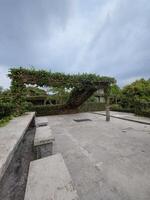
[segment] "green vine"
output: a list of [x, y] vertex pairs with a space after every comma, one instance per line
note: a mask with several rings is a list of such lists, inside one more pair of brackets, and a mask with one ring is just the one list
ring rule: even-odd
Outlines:
[[100, 88], [104, 88], [104, 89], [108, 88], [111, 84], [116, 82], [114, 78], [111, 77], [101, 76], [94, 74], [86, 74], [88, 73], [80, 74], [75, 74], [75, 75], [60, 73], [56, 72], [54, 73], [50, 71], [30, 69], [19, 67], [21, 68], [12, 68], [10, 69], [10, 73], [8, 75], [11, 79], [12, 80], [11, 87], [11, 92], [12, 90], [14, 104], [16, 105], [16, 112], [17, 114], [21, 114], [25, 111], [26, 99], [25, 101], [26, 85], [32, 84], [30, 85], [36, 85], [42, 87], [63, 87], [68, 89], [72, 88], [72, 93], [71, 91], [70, 97], [67, 103], [64, 107], [68, 109], [72, 106], [72, 108], [76, 108], [82, 104], [97, 90]]

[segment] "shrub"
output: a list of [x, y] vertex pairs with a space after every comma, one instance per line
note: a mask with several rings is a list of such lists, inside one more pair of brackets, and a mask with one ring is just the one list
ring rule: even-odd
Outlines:
[[75, 110], [73, 108], [72, 110], [70, 109], [68, 110], [65, 106], [60, 104], [58, 105], [45, 105], [31, 106], [29, 107], [29, 111], [35, 111], [38, 116], [50, 115], [63, 114], [68, 114], [80, 112], [98, 111], [104, 110], [105, 108], [105, 104], [99, 103], [86, 103], [82, 105], [82, 106]]
[[146, 117], [150, 117], [150, 102], [148, 102], [144, 100], [138, 100], [140, 101], [136, 101], [135, 104], [135, 114], [138, 115], [145, 116]]
[[1, 101], [0, 106], [0, 119], [7, 117], [13, 114], [14, 110], [14, 108], [12, 104], [10, 103], [2, 103]]
[[147, 110], [144, 109], [142, 110], [138, 113], [136, 114], [139, 115], [146, 117], [149, 117], [150, 119], [150, 109], [145, 109]]
[[128, 113], [132, 112], [130, 113], [134, 112], [134, 109], [132, 108], [123, 108], [121, 105], [117, 104], [113, 104], [112, 106], [111, 104], [110, 110], [112, 111], [125, 112], [130, 112]]
[[54, 115], [60, 113], [60, 114], [64, 112], [62, 105], [40, 105], [36, 106], [31, 106], [29, 109], [29, 111], [35, 111], [38, 116], [50, 115]]
[[6, 125], [12, 118], [12, 116], [6, 116], [8, 117], [4, 117], [3, 119], [0, 119], [0, 127], [2, 127]]
[[105, 104], [104, 103], [92, 102], [87, 102], [89, 103], [84, 103], [83, 105], [79, 107], [78, 111], [80, 112], [84, 112], [97, 111], [101, 111], [105, 110]]

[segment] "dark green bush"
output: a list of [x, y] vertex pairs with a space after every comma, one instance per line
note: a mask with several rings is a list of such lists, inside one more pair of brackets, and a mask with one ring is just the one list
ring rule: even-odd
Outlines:
[[135, 114], [138, 115], [148, 117], [150, 117], [150, 102], [148, 102], [144, 100], [139, 100], [135, 102]]
[[29, 107], [29, 111], [35, 111], [38, 116], [51, 115], [62, 114], [66, 114], [78, 112], [82, 112], [97, 111], [101, 111], [105, 109], [105, 104], [99, 103], [86, 103], [81, 106], [81, 107], [76, 110], [69, 110], [64, 107], [66, 106], [60, 105], [45, 105], [31, 106]]
[[31, 106], [29, 109], [29, 111], [35, 111], [38, 116], [50, 115], [54, 115], [60, 113], [60, 114], [64, 112], [63, 108], [62, 110], [62, 105], [40, 105], [36, 106]]
[[110, 106], [110, 110], [112, 111], [125, 112], [133, 113], [134, 111], [134, 109], [132, 108], [124, 108], [120, 105], [118, 104], [114, 104]]
[[14, 110], [14, 108], [12, 104], [8, 103], [2, 103], [1, 101], [0, 106], [0, 119], [7, 117], [13, 114]]
[[146, 117], [150, 117], [150, 110], [149, 106], [150, 108], [150, 103], [146, 102], [136, 102], [134, 110], [132, 107], [132, 109], [130, 108], [123, 108], [119, 105], [117, 104], [111, 105], [110, 109], [113, 111], [124, 112], [128, 112], [135, 113], [137, 115]]
[[0, 120], [0, 127], [2, 127], [6, 125], [12, 118], [12, 116], [8, 116], [6, 117], [5, 117], [1, 119]]
[[105, 104], [104, 103], [92, 102], [87, 102], [89, 103], [85, 103], [81, 106], [80, 106], [78, 110], [80, 111], [78, 112], [84, 112], [97, 111], [101, 111], [105, 110]]
[[142, 116], [147, 117], [149, 117], [150, 119], [150, 109], [146, 109], [145, 111], [144, 109], [142, 110], [138, 113], [135, 114]]

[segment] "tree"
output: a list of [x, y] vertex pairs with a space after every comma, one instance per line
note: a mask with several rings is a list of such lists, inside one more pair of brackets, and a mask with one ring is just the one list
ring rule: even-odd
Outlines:
[[27, 96], [42, 96], [47, 95], [46, 91], [37, 87], [28, 87], [27, 86], [26, 91]]
[[0, 86], [0, 95], [3, 91], [3, 88], [4, 87]]
[[64, 104], [67, 100], [69, 96], [70, 92], [69, 90], [63, 87], [51, 87], [49, 90], [49, 92], [53, 94], [51, 97], [52, 99], [56, 100], [56, 104]]
[[119, 99], [120, 99], [121, 94], [121, 90], [119, 86], [115, 84], [114, 83], [111, 87], [110, 95], [111, 99], [111, 103], [113, 104], [117, 104]]
[[150, 102], [150, 79], [147, 80], [143, 79], [139, 79], [141, 80], [137, 80], [131, 84], [124, 87], [122, 91], [122, 95], [121, 102], [122, 107], [130, 108], [134, 108], [136, 103], [137, 102], [142, 101], [146, 102]]

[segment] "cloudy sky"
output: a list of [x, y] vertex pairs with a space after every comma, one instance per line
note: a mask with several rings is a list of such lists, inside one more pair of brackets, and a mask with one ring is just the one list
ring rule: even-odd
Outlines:
[[121, 86], [141, 77], [150, 78], [150, 0], [62, 0], [0, 0], [0, 85], [6, 88], [9, 86], [9, 80], [6, 75], [10, 67], [15, 66], [34, 66], [41, 69], [41, 68], [54, 71], [59, 71], [69, 73], [87, 72], [102, 75], [114, 76], [118, 80], [118, 84]]

